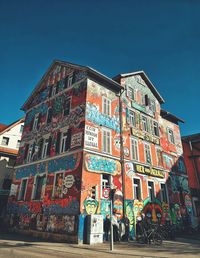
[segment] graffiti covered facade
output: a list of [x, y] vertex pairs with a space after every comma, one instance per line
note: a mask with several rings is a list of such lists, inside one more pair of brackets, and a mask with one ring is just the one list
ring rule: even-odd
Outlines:
[[9, 220], [12, 226], [24, 230], [30, 230], [63, 235], [67, 241], [80, 242], [84, 241], [85, 227], [85, 219], [87, 215], [98, 214], [105, 216], [110, 213], [110, 201], [108, 197], [110, 188], [114, 188], [113, 206], [117, 214], [119, 220], [123, 220], [123, 214], [127, 214], [130, 221], [130, 234], [134, 239], [136, 220], [141, 212], [149, 213], [153, 221], [170, 219], [181, 224], [182, 213], [190, 210], [190, 194], [185, 166], [182, 160], [182, 148], [178, 123], [180, 119], [159, 108], [164, 101], [157, 91], [143, 72], [119, 76], [112, 80], [90, 68], [56, 61], [49, 69], [22, 108], [26, 113], [25, 124], [18, 156], [15, 177], [13, 184], [15, 190], [10, 197], [8, 205]]

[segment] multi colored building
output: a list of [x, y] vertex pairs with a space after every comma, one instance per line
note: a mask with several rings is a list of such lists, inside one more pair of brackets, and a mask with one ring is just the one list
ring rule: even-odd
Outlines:
[[194, 135], [190, 135], [182, 137], [182, 141], [184, 158], [187, 169], [188, 178], [190, 191], [191, 191], [192, 203], [194, 215], [193, 218], [193, 226], [195, 227], [199, 225], [200, 223], [200, 134], [192, 134]]
[[155, 221], [169, 219], [175, 223], [179, 223], [181, 217], [186, 211], [186, 202], [190, 197], [187, 175], [182, 157], [182, 146], [178, 123], [183, 121], [160, 108], [161, 104], [165, 102], [154, 86], [143, 71], [116, 76], [113, 80], [91, 68], [59, 61], [55, 61], [46, 72], [22, 108], [26, 113], [25, 124], [16, 167], [16, 177], [13, 182], [18, 188], [11, 198], [8, 207], [8, 212], [11, 218], [11, 224], [18, 221], [16, 227], [24, 231], [28, 230], [33, 233], [38, 232], [45, 237], [59, 237], [72, 242], [82, 242], [86, 233], [85, 222], [86, 216], [92, 214], [101, 214], [105, 217], [110, 211], [109, 191], [114, 188], [113, 206], [118, 215], [119, 220], [123, 219], [124, 213], [128, 215], [130, 222], [130, 233], [134, 239], [136, 218], [141, 212], [147, 213]]

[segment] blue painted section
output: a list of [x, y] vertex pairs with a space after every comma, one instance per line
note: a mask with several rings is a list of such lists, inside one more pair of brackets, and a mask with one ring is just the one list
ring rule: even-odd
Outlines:
[[30, 215], [31, 213], [29, 209], [29, 206], [25, 204], [23, 205], [19, 205], [15, 203], [8, 203], [7, 208], [7, 213], [10, 214], [17, 214]]
[[84, 227], [85, 219], [86, 215], [82, 214], [81, 213], [79, 217], [79, 221], [78, 236], [78, 242], [83, 242], [84, 234]]
[[79, 212], [79, 202], [77, 201], [72, 201], [67, 207], [63, 207], [58, 204], [53, 204], [49, 206], [45, 206], [43, 207], [44, 215], [66, 215], [64, 214], [69, 215], [77, 215]]
[[33, 165], [28, 166], [21, 168], [17, 169], [16, 172], [16, 178], [17, 180], [25, 177], [34, 176], [37, 174], [37, 165], [35, 164]]
[[87, 165], [88, 167], [88, 171], [95, 172], [102, 172], [106, 173], [115, 174], [117, 173], [117, 165], [116, 161], [111, 159], [103, 158], [99, 156], [92, 155], [88, 155], [88, 161]]
[[92, 122], [98, 125], [104, 126], [114, 130], [119, 133], [120, 132], [119, 121], [119, 117], [117, 116], [110, 117], [101, 113], [96, 106], [90, 103], [87, 103], [86, 114], [86, 119], [87, 119]]
[[51, 159], [48, 163], [48, 173], [52, 173], [62, 170], [72, 170], [74, 169], [77, 162], [78, 156], [76, 155], [71, 155], [67, 156], [60, 158], [52, 160]]

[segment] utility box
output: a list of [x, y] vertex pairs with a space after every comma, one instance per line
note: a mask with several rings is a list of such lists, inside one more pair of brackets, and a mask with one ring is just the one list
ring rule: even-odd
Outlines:
[[103, 216], [101, 215], [88, 215], [87, 218], [87, 242], [88, 244], [92, 244], [103, 243]]

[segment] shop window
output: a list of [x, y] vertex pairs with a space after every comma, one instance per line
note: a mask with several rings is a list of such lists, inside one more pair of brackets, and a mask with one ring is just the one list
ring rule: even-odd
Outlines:
[[102, 113], [108, 116], [111, 116], [111, 100], [107, 98], [103, 97], [102, 98]]
[[155, 197], [154, 188], [154, 183], [152, 181], [148, 181], [148, 195], [151, 202], [153, 201]]
[[18, 199], [19, 200], [25, 200], [26, 191], [27, 185], [28, 180], [26, 179], [22, 179], [21, 183], [20, 188]]
[[138, 155], [138, 141], [136, 139], [132, 138], [130, 139], [131, 143], [131, 159], [135, 160], [139, 160]]
[[141, 186], [140, 179], [134, 178], [133, 179], [133, 187], [134, 195], [134, 199], [141, 200]]
[[107, 129], [103, 128], [105, 129], [102, 129], [102, 151], [105, 153], [111, 154], [111, 131]]

